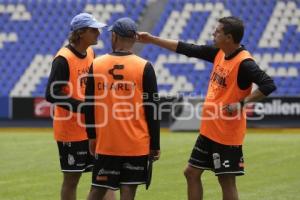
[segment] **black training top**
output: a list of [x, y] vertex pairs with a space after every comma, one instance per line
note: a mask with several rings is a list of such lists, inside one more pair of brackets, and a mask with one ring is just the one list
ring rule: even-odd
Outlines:
[[[71, 97], [65, 98], [57, 98], [57, 96], [64, 96], [66, 95], [62, 93], [62, 87], [66, 85], [67, 84], [55, 84], [53, 88], [52, 87], [54, 96], [51, 95], [51, 85], [57, 81], [69, 82], [69, 76], [70, 76], [68, 63], [66, 59], [62, 56], [58, 56], [53, 60], [50, 74], [46, 88], [46, 92], [45, 97], [48, 102], [55, 103], [68, 103], [71, 107], [72, 112], [77, 112], [78, 105], [83, 102], [82, 101], [75, 99]], [[83, 55], [77, 51], [76, 51], [70, 44], [65, 47], [67, 48], [71, 51], [79, 58], [85, 59], [86, 55]], [[70, 110], [71, 109], [67, 106], [60, 106], [68, 110]]]
[[[238, 85], [240, 89], [244, 90], [250, 87], [252, 82], [258, 85], [258, 89], [266, 96], [273, 92], [276, 88], [273, 79], [264, 72], [259, 67], [254, 60], [250, 59], [245, 59], [247, 60], [242, 61], [239, 68], [237, 79]], [[185, 56], [198, 58], [213, 63], [216, 56], [219, 50], [220, 49], [213, 46], [207, 45], [198, 45], [181, 42], [179, 42], [176, 51], [177, 53], [187, 55]], [[237, 50], [227, 57], [225, 57], [226, 60], [230, 60], [235, 56], [242, 50], [246, 50], [244, 46], [240, 47]]]

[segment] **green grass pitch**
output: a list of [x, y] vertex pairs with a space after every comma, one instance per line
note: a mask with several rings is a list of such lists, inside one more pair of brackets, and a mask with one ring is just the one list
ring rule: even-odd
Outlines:
[[[62, 176], [60, 172], [57, 148], [50, 129], [0, 129], [0, 200], [58, 200]], [[240, 200], [300, 200], [300, 134], [292, 134], [287, 131], [277, 134], [281, 130], [268, 131], [266, 132], [261, 130], [256, 133], [247, 134], [244, 147], [244, 153], [246, 169], [246, 175], [237, 178]], [[161, 138], [161, 148], [162, 152], [161, 159], [154, 164], [152, 184], [148, 192], [143, 185], [139, 187], [136, 197], [137, 200], [186, 200], [186, 185], [182, 170], [184, 169], [197, 136], [197, 133], [162, 133]], [[211, 200], [221, 199], [221, 192], [216, 179], [212, 172], [207, 171], [204, 175], [203, 179], [204, 185], [204, 199]], [[78, 190], [78, 200], [85, 200], [89, 190], [91, 178], [91, 173], [83, 174]]]

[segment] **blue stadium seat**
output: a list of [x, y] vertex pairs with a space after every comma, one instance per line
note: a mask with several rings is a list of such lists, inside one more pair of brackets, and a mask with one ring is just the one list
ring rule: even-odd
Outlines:
[[[17, 33], [17, 42], [11, 41], [3, 41], [0, 50], [1, 55], [0, 70], [0, 74], [1, 96], [8, 96], [13, 88], [23, 75], [26, 70], [32, 63], [37, 55], [48, 56], [53, 56], [66, 40], [69, 32], [68, 25], [73, 16], [79, 12], [83, 12], [87, 4], [117, 4], [121, 3], [125, 9], [125, 13], [113, 13], [106, 23], [111, 24], [119, 17], [128, 16], [136, 20], [140, 20], [148, 4], [148, 0], [75, 0], [71, 1], [53, 0], [28, 1], [24, 0], [1, 0], [1, 4], [5, 6], [9, 4], [24, 4], [31, 16], [31, 20], [11, 20], [12, 13], [1, 13], [0, 18], [1, 34]], [[195, 8], [199, 3], [204, 6], [209, 4], [214, 5], [221, 3], [232, 14], [241, 17], [245, 22], [246, 30], [243, 42], [251, 53], [262, 56], [269, 53], [273, 56], [279, 53], [283, 55], [289, 53], [296, 54], [300, 54], [300, 34], [297, 25], [288, 25], [281, 41], [279, 47], [261, 47], [258, 45], [267, 26], [278, 1], [274, 0], [263, 1], [259, 0], [184, 0], [179, 1], [168, 0], [163, 12], [159, 19], [151, 32], [155, 35], [161, 34], [173, 11], [183, 12], [187, 3], [192, 3]], [[193, 85], [194, 91], [205, 94], [207, 87], [212, 64], [205, 62], [202, 70], [196, 69], [195, 65], [188, 62], [184, 63], [180, 62], [168, 61], [161, 66], [170, 72], [170, 76], [176, 78], [184, 76], [188, 82]], [[281, 95], [288, 96], [299, 95], [300, 89], [300, 78], [293, 76], [277, 74], [279, 68], [284, 68], [287, 70], [292, 67], [298, 69], [298, 77], [300, 72], [300, 61], [285, 62], [284, 60], [280, 61], [273, 61], [272, 58], [269, 62], [269, 66], [275, 69], [274, 79], [277, 84], [278, 89], [274, 95]], [[199, 12], [192, 9], [189, 14], [191, 18], [186, 19], [182, 32], [180, 32], [177, 39], [185, 41], [192, 40], [197, 41], [207, 23], [211, 16], [211, 12], [207, 10]], [[174, 54], [166, 50], [152, 45], [146, 45], [140, 55], [155, 64], [158, 57], [162, 55], [169, 56]], [[110, 33], [104, 32], [101, 36], [101, 40], [105, 46], [101, 49], [96, 49], [96, 54], [99, 55], [111, 51], [110, 42]], [[34, 96], [42, 96], [47, 82], [47, 77], [42, 77], [39, 81], [31, 95]], [[174, 89], [168, 82], [159, 84], [159, 89], [165, 91], [170, 91]], [[296, 0], [285, 0], [284, 3], [291, 1], [296, 3], [298, 11], [300, 9], [300, 1]], [[12, 78], [6, 79], [12, 72], [15, 76]], [[189, 91], [180, 91], [187, 95]], [[176, 19], [176, 23], [181, 19]], [[162, 76], [158, 72], [157, 76]]]
[[[8, 96], [15, 84], [19, 81], [25, 70], [28, 67], [35, 57], [35, 55], [54, 55], [58, 49], [62, 46], [63, 42], [67, 40], [69, 29], [68, 25], [73, 16], [80, 12], [84, 12], [84, 9], [87, 4], [96, 4], [100, 3], [104, 5], [108, 3], [111, 4], [123, 3], [126, 12], [113, 14], [112, 18], [108, 20], [111, 23], [118, 18], [126, 15], [138, 21], [147, 4], [148, 0], [142, 0], [138, 2], [134, 0], [127, 1], [123, 0], [84, 0], [68, 1], [54, 0], [36, 1], [14, 0], [2, 0], [0, 3], [5, 6], [12, 4], [24, 4], [31, 16], [31, 20], [19, 21], [14, 21], [10, 20], [11, 14], [7, 13], [1, 13], [0, 18], [1, 33], [7, 34], [11, 32], [15, 32], [18, 38], [18, 42], [3, 42], [3, 48], [0, 48], [0, 53], [3, 55], [0, 67], [0, 85], [4, 87], [1, 91], [1, 96]], [[104, 48], [96, 50], [97, 55], [110, 51], [109, 34], [103, 34], [101, 37], [104, 42]], [[47, 83], [42, 78], [31, 95], [36, 96], [43, 95], [40, 91], [43, 91]], [[7, 77], [8, 73], [14, 73], [16, 78], [12, 78], [4, 80], [4, 77]]]
[[[265, 53], [270, 53], [273, 55], [276, 53], [280, 53], [284, 54], [289, 52], [294, 53], [299, 53], [300, 49], [300, 45], [296, 41], [300, 41], [299, 32], [296, 31], [297, 26], [288, 26], [288, 30], [284, 35], [281, 46], [278, 48], [262, 48], [258, 46], [258, 44], [269, 21], [277, 2], [275, 1], [261, 1], [257, 0], [253, 1], [244, 1], [230, 0], [228, 1], [216, 1], [223, 3], [226, 8], [230, 10], [233, 14], [241, 17], [245, 20], [246, 32], [244, 39], [246, 46], [253, 54], [257, 53], [262, 55]], [[184, 29], [179, 36], [181, 40], [197, 39], [203, 28], [206, 22], [205, 15], [206, 12], [197, 12], [191, 11], [190, 15], [193, 20], [189, 19]], [[158, 35], [161, 33], [165, 24], [169, 19], [171, 12], [174, 10], [182, 11], [184, 6], [185, 2], [200, 3], [200, 2], [207, 3], [209, 1], [169, 1], [168, 5], [166, 6], [165, 11], [162, 15], [156, 26], [153, 30], [153, 34]], [[173, 76], [185, 75], [192, 83], [196, 91], [199, 91], [199, 87], [203, 87], [204, 84], [198, 84], [200, 78], [195, 78], [197, 73], [195, 70], [191, 73], [190, 71], [178, 70], [176, 65], [171, 66], [163, 65], [168, 68]], [[292, 77], [285, 76], [283, 77], [274, 78], [280, 89], [278, 90], [277, 94], [293, 96], [295, 90], [287, 90], [292, 83]], [[291, 63], [286, 63], [282, 62], [277, 63], [270, 62], [270, 66], [274, 67], [273, 64], [276, 64], [275, 67], [285, 67], [287, 69], [292, 66], [299, 67], [298, 63], [293, 62]], [[169, 55], [165, 51], [157, 47], [152, 49], [158, 55]], [[146, 58], [150, 49], [152, 50], [150, 47], [145, 47], [144, 51], [142, 53]], [[207, 83], [210, 75], [205, 76], [204, 82]], [[203, 72], [209, 74], [211, 70], [204, 70]], [[157, 58], [157, 56], [153, 56], [152, 53], [150, 58]], [[207, 16], [211, 15], [208, 11]], [[214, 3], [214, 1], [210, 1], [210, 3]], [[193, 25], [197, 23], [197, 27]], [[180, 64], [185, 68], [184, 64]], [[299, 2], [295, 1], [299, 5]], [[210, 66], [204, 66], [207, 68]], [[297, 86], [300, 86], [298, 82]]]

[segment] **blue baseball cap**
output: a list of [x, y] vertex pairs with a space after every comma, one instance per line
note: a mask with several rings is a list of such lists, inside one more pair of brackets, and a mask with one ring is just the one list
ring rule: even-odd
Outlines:
[[72, 32], [73, 31], [83, 28], [88, 27], [93, 28], [97, 28], [99, 29], [107, 26], [106, 24], [99, 22], [90, 14], [86, 13], [81, 13], [77, 15], [71, 20], [70, 27]]
[[113, 24], [113, 25], [108, 28], [108, 31], [112, 31], [116, 33], [118, 35], [123, 37], [127, 37], [131, 38], [135, 36], [137, 32], [137, 24], [130, 18], [126, 17], [116, 20]]

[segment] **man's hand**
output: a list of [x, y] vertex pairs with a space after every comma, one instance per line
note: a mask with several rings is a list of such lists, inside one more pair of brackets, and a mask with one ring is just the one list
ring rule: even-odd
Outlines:
[[95, 156], [96, 142], [96, 140], [94, 139], [89, 139], [89, 150], [91, 155]]
[[239, 102], [234, 103], [228, 104], [224, 106], [223, 107], [222, 109], [224, 113], [231, 116], [232, 115], [237, 113], [237, 111], [240, 111], [242, 107], [241, 108], [241, 103]]
[[155, 36], [150, 34], [151, 33], [145, 32], [138, 32], [136, 36], [136, 42], [145, 43], [150, 43], [172, 51], [176, 52], [177, 47], [179, 42], [176, 40], [166, 39]]
[[137, 40], [135, 41], [142, 43], [151, 43], [154, 37], [154, 36], [147, 32], [138, 32], [137, 35]]
[[150, 150], [150, 155], [149, 155], [152, 160], [154, 161], [159, 160], [160, 156], [160, 150]]

